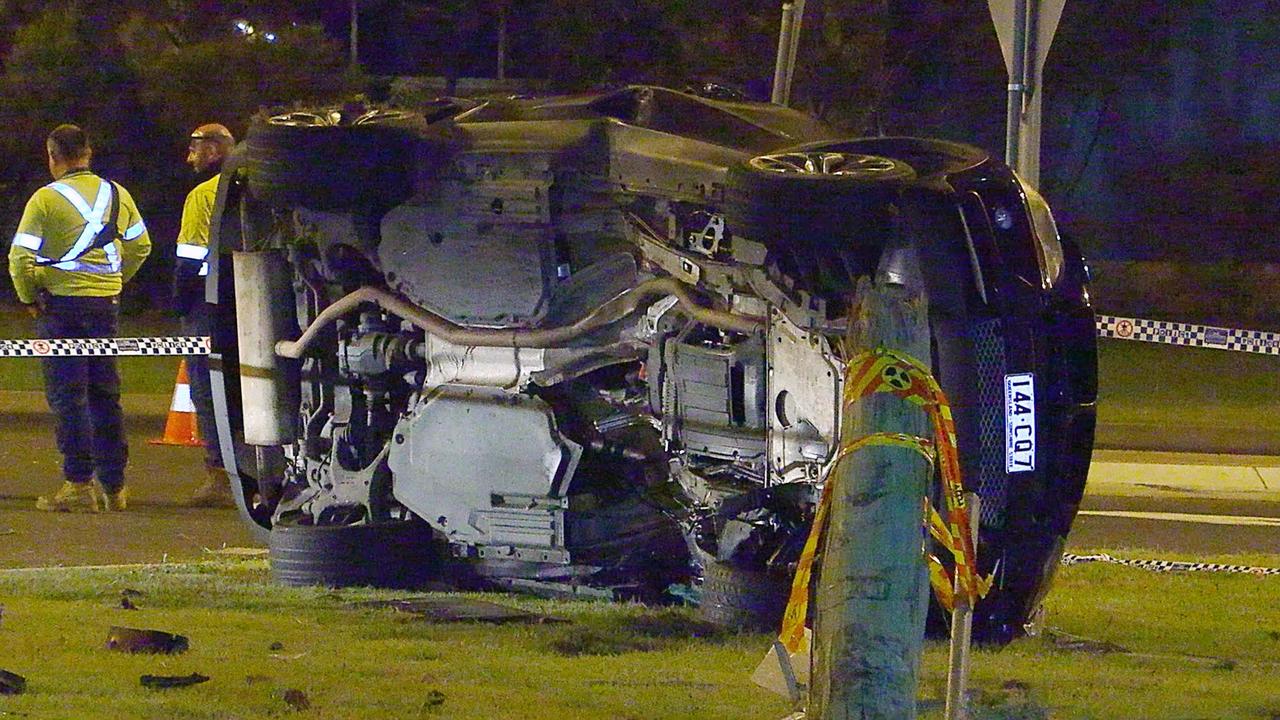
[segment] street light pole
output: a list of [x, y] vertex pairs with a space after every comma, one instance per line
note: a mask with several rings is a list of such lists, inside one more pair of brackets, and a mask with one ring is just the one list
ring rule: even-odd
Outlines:
[[498, 8], [497, 64], [496, 80], [504, 82], [505, 78], [506, 45], [507, 41], [507, 17], [508, 13], [506, 3], [501, 3]]
[[349, 37], [350, 57], [349, 64], [353, 67], [358, 66], [358, 0], [351, 0], [350, 5], [350, 30]]

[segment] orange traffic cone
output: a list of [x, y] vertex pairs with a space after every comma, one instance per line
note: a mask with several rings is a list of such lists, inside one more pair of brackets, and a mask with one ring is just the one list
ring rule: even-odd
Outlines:
[[195, 409], [191, 395], [185, 358], [180, 362], [170, 409], [168, 413], [162, 438], [149, 440], [149, 444], [191, 446], [203, 446], [197, 427]]

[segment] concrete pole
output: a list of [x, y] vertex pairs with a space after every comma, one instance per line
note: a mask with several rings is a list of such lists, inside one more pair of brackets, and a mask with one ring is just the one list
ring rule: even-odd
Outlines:
[[[914, 720], [929, 587], [922, 549], [922, 504], [932, 469], [917, 453], [898, 447], [870, 446], [851, 456], [836, 469], [834, 491], [816, 595], [810, 698], [806, 716], [811, 720]], [[856, 290], [855, 313], [847, 347], [853, 353], [882, 345], [928, 363], [930, 356], [930, 338], [926, 304], [914, 249], [901, 248], [889, 250], [874, 283], [863, 277]], [[845, 409], [841, 424], [841, 443], [848, 443], [874, 432], [899, 432], [927, 437], [931, 426], [923, 409], [886, 393], [876, 393]]]
[[771, 103], [786, 106], [788, 99], [787, 79], [789, 74], [787, 64], [791, 46], [791, 36], [794, 13], [792, 3], [783, 3], [774, 73], [771, 91]]

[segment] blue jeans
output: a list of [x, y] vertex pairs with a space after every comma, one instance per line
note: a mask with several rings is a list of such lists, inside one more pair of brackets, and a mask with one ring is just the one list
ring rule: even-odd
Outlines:
[[[96, 472], [99, 481], [107, 492], [118, 492], [123, 486], [128, 454], [120, 402], [120, 384], [115, 357], [44, 357], [42, 361], [46, 398], [55, 418], [55, 434], [58, 448], [63, 457], [63, 474], [71, 482], [88, 482]], [[41, 312], [35, 325], [40, 338], [93, 338], [114, 337], [118, 331], [118, 297], [71, 297], [44, 295]]]
[[[192, 399], [196, 412], [197, 426], [205, 448], [205, 465], [210, 468], [222, 468], [223, 465], [214, 410], [208, 364], [208, 355], [192, 355], [187, 357], [188, 376]], [[182, 332], [187, 335], [209, 336], [210, 328], [208, 306], [202, 301], [198, 301], [182, 319]]]

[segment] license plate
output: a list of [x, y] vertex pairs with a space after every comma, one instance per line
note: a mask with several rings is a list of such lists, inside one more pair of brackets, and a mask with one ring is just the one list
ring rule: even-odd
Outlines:
[[1006, 455], [1006, 473], [1012, 473], [1034, 471], [1036, 441], [1034, 376], [1030, 373], [1005, 375]]

